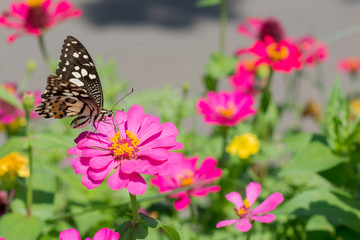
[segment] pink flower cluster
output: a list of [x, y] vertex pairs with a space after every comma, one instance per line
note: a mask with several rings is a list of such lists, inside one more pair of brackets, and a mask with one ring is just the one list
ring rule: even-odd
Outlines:
[[[113, 231], [113, 230], [105, 228], [101, 228], [94, 236], [94, 238], [87, 238], [84, 240], [119, 240], [119, 233]], [[61, 232], [59, 236], [59, 240], [81, 240], [81, 237], [79, 232], [75, 229], [69, 229]]]
[[80, 17], [82, 13], [81, 9], [74, 8], [71, 2], [66, 0], [61, 0], [55, 4], [50, 0], [27, 0], [27, 1], [16, 3], [10, 3], [10, 10], [4, 13], [0, 17], [0, 25], [18, 30], [13, 34], [8, 37], [8, 42], [13, 42], [20, 36], [28, 34], [38, 36], [42, 35], [43, 31], [52, 27], [56, 24], [69, 18], [73, 18]]
[[158, 188], [160, 193], [166, 193], [182, 187], [191, 187], [191, 189], [184, 191], [172, 194], [168, 197], [177, 198], [174, 204], [174, 208], [177, 210], [182, 210], [189, 206], [191, 201], [190, 197], [205, 197], [207, 194], [220, 191], [220, 186], [214, 185], [208, 186], [220, 178], [222, 174], [222, 169], [216, 168], [217, 162], [214, 158], [206, 158], [202, 163], [200, 167], [196, 166], [199, 159], [195, 157], [186, 158], [182, 155], [173, 162], [173, 166], [167, 175], [163, 176], [155, 176], [150, 182]]
[[253, 115], [257, 112], [253, 107], [254, 103], [254, 99], [250, 94], [246, 94], [238, 91], [230, 92], [224, 92], [222, 91], [217, 93], [213, 92], [208, 92], [206, 98], [202, 98], [198, 100], [197, 106], [198, 112], [204, 116], [204, 121], [209, 124], [225, 126], [234, 126], [244, 119]]
[[360, 70], [360, 57], [345, 57], [347, 58], [340, 59], [338, 62], [338, 66], [339, 70], [345, 73], [353, 74], [357, 74]]
[[[238, 32], [241, 34], [254, 40], [253, 44], [249, 47], [239, 49], [235, 52], [240, 58], [238, 69], [230, 79], [230, 83], [235, 89], [246, 90], [246, 92], [252, 92], [255, 90], [251, 90], [251, 86], [255, 86], [254, 81], [249, 75], [251, 74], [254, 79], [257, 75], [258, 67], [263, 64], [266, 64], [272, 68], [272, 70], [285, 73], [289, 73], [294, 70], [299, 70], [306, 66], [312, 66], [326, 60], [328, 54], [326, 45], [315, 38], [308, 35], [298, 38], [294, 38], [286, 36], [285, 32], [279, 21], [274, 18], [263, 19], [257, 18], [249, 18], [243, 23], [238, 26]], [[243, 58], [245, 54], [251, 54], [255, 58], [252, 71], [238, 71], [244, 67], [242, 67], [244, 63]]]
[[269, 223], [275, 220], [275, 216], [272, 214], [267, 214], [276, 208], [284, 199], [283, 195], [280, 193], [273, 193], [267, 198], [259, 205], [255, 209], [253, 206], [261, 191], [261, 186], [259, 183], [251, 182], [246, 186], [246, 198], [243, 200], [241, 196], [238, 192], [231, 192], [225, 196], [227, 200], [234, 204], [234, 211], [238, 218], [229, 220], [220, 221], [216, 226], [218, 228], [234, 224], [239, 231], [246, 232], [250, 230], [252, 226], [251, 221], [258, 221], [264, 223]]
[[[1, 99], [0, 100], [0, 124], [8, 125], [12, 123], [19, 118], [23, 117], [25, 116], [25, 112], [22, 108], [18, 108]], [[14, 83], [7, 83], [0, 86], [1, 87], [3, 88], [19, 100], [19, 104], [21, 104], [22, 100], [22, 94], [18, 93], [17, 90], [17, 85]], [[34, 91], [36, 92], [33, 92], [35, 99], [35, 105], [39, 104], [42, 100], [40, 96], [42, 94], [38, 91]], [[38, 114], [33, 111], [30, 112], [30, 117], [33, 118], [38, 118], [39, 116]]]
[[107, 182], [110, 188], [114, 190], [119, 190], [125, 188], [133, 195], [140, 195], [146, 193], [147, 185], [141, 174], [156, 175], [166, 175], [170, 169], [172, 159], [176, 159], [179, 154], [170, 151], [183, 148], [183, 144], [176, 142], [178, 131], [175, 125], [169, 122], [165, 123], [160, 123], [160, 119], [146, 114], [141, 106], [133, 105], [127, 113], [118, 110], [115, 115], [115, 123], [113, 118], [109, 118], [104, 121], [93, 124], [99, 133], [85, 132], [81, 133], [75, 140], [76, 146], [68, 150], [68, 154], [73, 154], [81, 156], [74, 160], [73, 165], [76, 174], [82, 174], [82, 184], [89, 189], [95, 188], [99, 186], [110, 173]]

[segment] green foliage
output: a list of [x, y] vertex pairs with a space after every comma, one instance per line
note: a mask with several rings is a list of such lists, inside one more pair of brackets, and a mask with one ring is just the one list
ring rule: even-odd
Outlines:
[[206, 7], [215, 6], [221, 4], [222, 1], [225, 1], [223, 0], [198, 0], [196, 4], [197, 7]]

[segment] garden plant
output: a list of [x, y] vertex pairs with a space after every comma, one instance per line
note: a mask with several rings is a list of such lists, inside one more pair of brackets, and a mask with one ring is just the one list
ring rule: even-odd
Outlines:
[[[64, 32], [64, 45], [58, 47], [59, 56], [50, 56], [46, 47], [45, 35], [63, 21], [74, 21], [82, 16], [82, 10], [68, 0], [17, 0], [0, 14], [0, 26], [12, 29], [7, 41], [9, 45], [27, 35], [37, 39], [40, 53], [49, 71], [43, 73], [44, 88], [37, 91], [25, 91], [37, 64], [29, 61], [23, 81], [0, 81], [0, 130], [5, 139], [0, 145], [0, 239], [13, 240], [91, 239], [98, 240], [141, 239], [262, 239], [360, 239], [360, 178], [359, 171], [360, 149], [360, 98], [345, 95], [336, 76], [330, 93], [323, 91], [322, 65], [328, 58], [327, 44], [311, 34], [303, 36], [289, 36], [284, 24], [274, 17], [263, 18], [249, 17], [239, 24], [237, 29], [239, 36], [252, 40], [249, 46], [238, 46], [238, 50], [231, 55], [225, 54], [226, 36], [227, 0], [199, 0], [195, 7], [220, 6], [219, 48], [211, 52], [201, 80], [205, 91], [194, 98], [188, 95], [191, 84], [186, 84], [180, 89], [169, 87], [155, 90], [137, 89], [133, 91], [130, 81], [119, 79], [115, 61], [91, 57], [93, 49], [86, 49], [86, 39], [78, 39]], [[298, 103], [298, 83], [306, 79], [322, 94], [326, 106], [312, 101], [303, 106]], [[360, 68], [360, 57], [339, 58], [339, 70], [356, 80]], [[283, 76], [288, 82], [285, 101], [280, 103], [274, 101], [271, 88], [275, 76]], [[301, 129], [303, 118], [311, 118], [319, 131], [309, 132]], [[285, 114], [290, 114], [294, 120], [284, 128], [278, 124]], [[201, 118], [201, 124], [211, 126], [211, 133], [201, 133], [196, 118]], [[130, 107], [122, 110], [124, 101]]]

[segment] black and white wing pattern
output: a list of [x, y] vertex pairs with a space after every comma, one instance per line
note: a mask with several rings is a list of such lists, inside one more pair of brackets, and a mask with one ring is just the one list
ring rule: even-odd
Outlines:
[[43, 100], [37, 107], [35, 111], [45, 118], [53, 118], [60, 119], [68, 117], [76, 117], [71, 124], [71, 128], [79, 128], [91, 123], [103, 120], [107, 117], [112, 115], [112, 111], [106, 110], [102, 108], [103, 104], [103, 95], [100, 80], [93, 61], [84, 46], [74, 37], [68, 36], [64, 41], [61, 53], [59, 65], [56, 71], [56, 76], [52, 75], [48, 76], [47, 85], [44, 94], [41, 96]]
[[69, 35], [64, 41], [61, 52], [60, 61], [58, 67], [56, 71], [56, 75], [65, 79], [66, 79], [80, 87], [83, 87], [95, 101], [99, 107], [103, 107], [103, 96], [101, 84], [95, 65], [91, 57], [83, 45], [75, 38]]

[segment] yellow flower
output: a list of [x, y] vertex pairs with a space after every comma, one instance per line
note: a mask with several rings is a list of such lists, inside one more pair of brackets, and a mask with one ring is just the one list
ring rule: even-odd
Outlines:
[[233, 155], [237, 155], [238, 157], [242, 159], [246, 159], [250, 157], [250, 156], [258, 153], [260, 148], [260, 143], [256, 135], [250, 133], [246, 133], [239, 136], [234, 136], [233, 140], [230, 143], [226, 148], [226, 150], [229, 154]]
[[10, 178], [10, 180], [15, 180], [17, 176], [25, 178], [29, 177], [30, 173], [28, 166], [29, 162], [27, 158], [16, 152], [12, 152], [0, 159], [0, 179]]
[[353, 120], [360, 116], [360, 98], [356, 98], [352, 100], [351, 100], [349, 104], [350, 115], [350, 119]]

